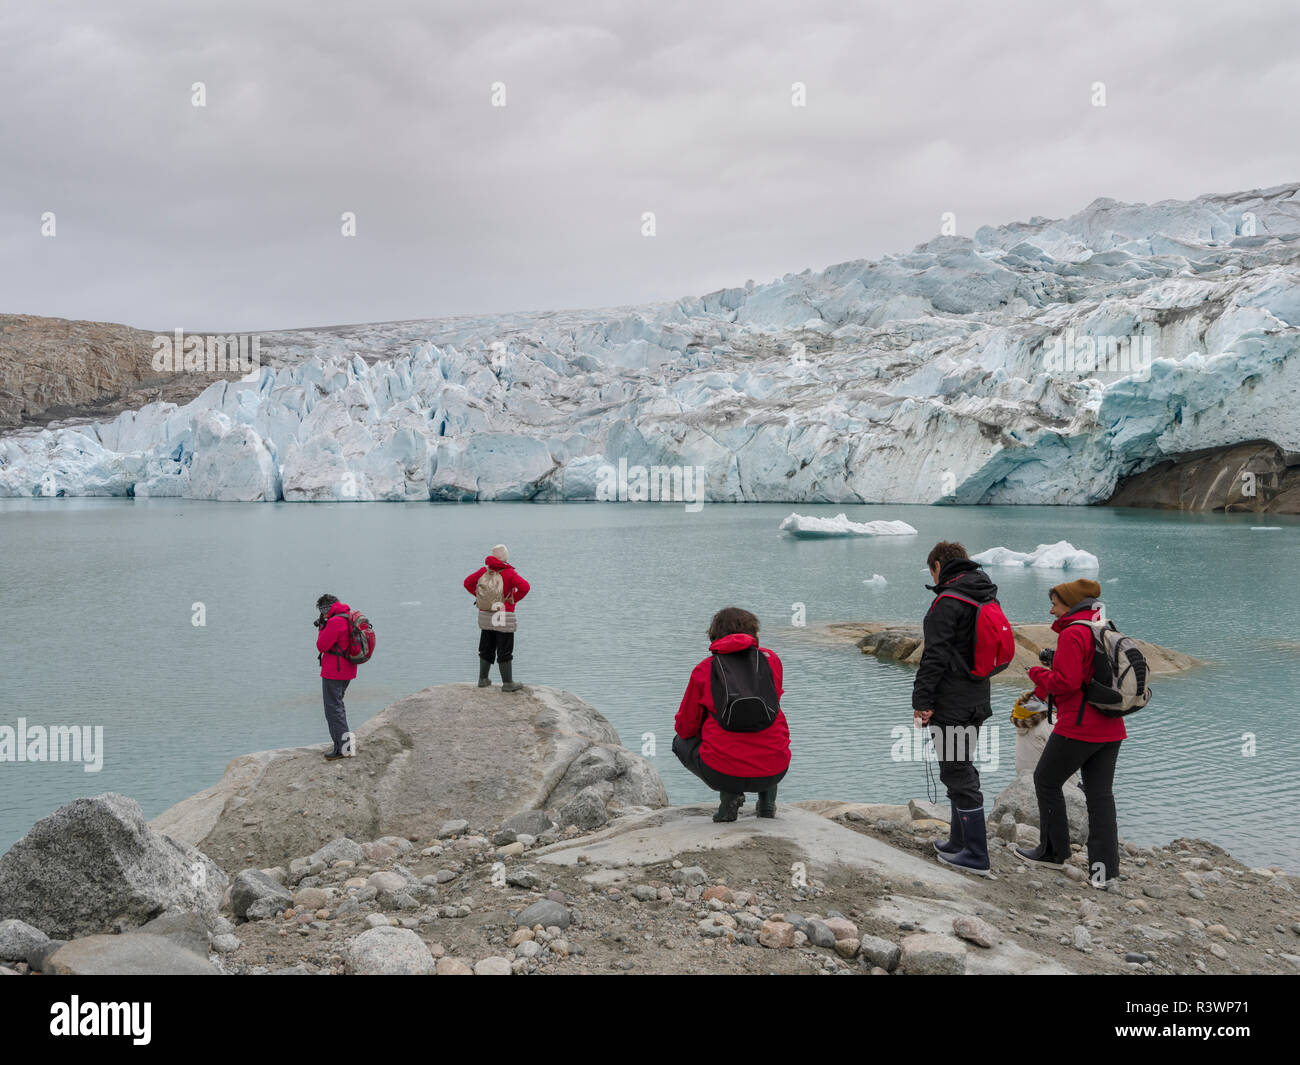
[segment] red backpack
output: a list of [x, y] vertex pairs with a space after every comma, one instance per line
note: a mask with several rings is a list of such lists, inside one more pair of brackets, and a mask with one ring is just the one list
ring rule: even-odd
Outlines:
[[950, 597], [973, 606], [976, 610], [974, 641], [974, 666], [967, 670], [972, 678], [984, 679], [1000, 673], [1014, 660], [1015, 646], [1014, 636], [1009, 622], [996, 599], [982, 603], [956, 592], [944, 591], [935, 597], [935, 602], [944, 597]]
[[350, 635], [349, 644], [346, 653], [341, 653], [342, 657], [355, 664], [361, 664], [369, 661], [373, 654], [376, 646], [376, 636], [373, 626], [366, 616], [359, 611], [353, 610], [345, 616]]

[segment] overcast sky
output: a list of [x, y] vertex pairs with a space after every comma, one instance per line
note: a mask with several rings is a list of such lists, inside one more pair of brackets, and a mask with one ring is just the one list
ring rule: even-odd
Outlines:
[[[1072, 213], [1099, 196], [1145, 202], [1299, 181], [1300, 36], [1295, 5], [1287, 0], [1057, 3], [896, 0], [890, 3], [664, 0], [635, 4], [547, 0], [476, 2], [79, 2], [0, 0], [0, 311], [111, 321], [152, 329], [256, 330], [499, 311], [602, 306], [664, 299], [910, 248], [934, 235], [946, 210], [966, 236], [982, 224]], [[807, 106], [791, 106], [792, 82], [807, 84]], [[356, 213], [357, 236], [341, 236], [342, 213]], [[205, 82], [207, 107], [191, 106], [193, 82]], [[55, 212], [57, 236], [41, 236], [42, 213]], [[644, 211], [656, 213], [656, 236], [641, 236]], [[492, 83], [505, 83], [506, 107], [492, 107]], [[1105, 83], [1106, 107], [1092, 106], [1093, 82]]]

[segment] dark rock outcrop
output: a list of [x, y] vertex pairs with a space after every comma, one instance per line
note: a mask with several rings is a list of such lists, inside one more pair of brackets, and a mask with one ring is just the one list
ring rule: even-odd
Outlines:
[[1183, 454], [1125, 479], [1105, 505], [1120, 507], [1142, 507], [1186, 511], [1300, 514], [1300, 455], [1286, 451], [1267, 441], [1255, 441], [1227, 447]]

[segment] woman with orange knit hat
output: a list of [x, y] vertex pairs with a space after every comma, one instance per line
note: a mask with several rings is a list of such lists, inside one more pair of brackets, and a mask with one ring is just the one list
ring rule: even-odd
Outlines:
[[1032, 851], [1017, 847], [1016, 854], [1028, 862], [1060, 867], [1070, 855], [1069, 827], [1062, 786], [1077, 770], [1081, 775], [1089, 819], [1087, 850], [1090, 873], [1089, 882], [1098, 888], [1118, 876], [1119, 855], [1117, 821], [1112, 785], [1120, 745], [1127, 735], [1123, 718], [1106, 716], [1086, 701], [1083, 692], [1093, 675], [1094, 639], [1090, 622], [1103, 619], [1100, 586], [1095, 580], [1081, 579], [1053, 586], [1050, 594], [1053, 629], [1058, 635], [1057, 648], [1039, 653], [1044, 665], [1029, 668], [1028, 674], [1035, 685], [1034, 695], [1054, 706], [1057, 720], [1033, 774], [1039, 808], [1041, 841]]

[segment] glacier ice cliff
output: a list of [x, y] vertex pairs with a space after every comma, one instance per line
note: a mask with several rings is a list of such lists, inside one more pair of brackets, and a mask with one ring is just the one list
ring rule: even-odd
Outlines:
[[1184, 452], [1261, 439], [1300, 453], [1300, 183], [1276, 188], [1141, 206], [1100, 199], [1070, 218], [980, 228], [972, 238], [938, 237], [912, 251], [659, 304], [612, 310], [507, 314], [261, 334], [265, 363], [254, 381], [215, 381], [190, 403], [152, 403], [106, 421], [22, 430], [0, 438], [0, 496], [160, 496], [230, 500], [594, 500], [602, 472], [623, 463], [649, 470], [702, 470], [709, 501], [1085, 504], [1109, 498], [1120, 479]]

